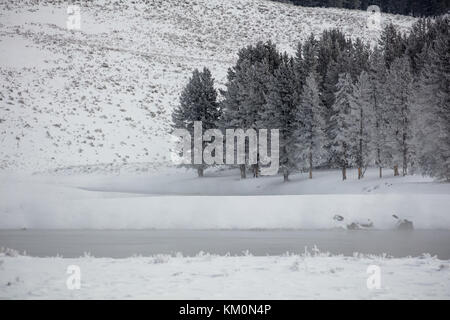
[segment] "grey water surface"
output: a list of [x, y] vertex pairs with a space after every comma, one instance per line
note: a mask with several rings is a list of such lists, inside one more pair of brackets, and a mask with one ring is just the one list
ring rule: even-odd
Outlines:
[[384, 230], [358, 230], [354, 231], [346, 230], [50, 230], [30, 229], [28, 230], [0, 230], [0, 247], [15, 249], [21, 253], [25, 251], [27, 255], [42, 257], [59, 255], [67, 258], [78, 257], [88, 253], [96, 257], [105, 257], [122, 258], [137, 255], [147, 256], [157, 254], [172, 254], [180, 252], [185, 256], [196, 255], [201, 251], [213, 254], [221, 254], [242, 255], [246, 250], [254, 255], [278, 255], [287, 253], [304, 253], [306, 248], [310, 253], [315, 245], [321, 251], [334, 254], [353, 255], [354, 252], [379, 255], [384, 253], [395, 257], [418, 256], [424, 253], [435, 255], [440, 259], [450, 259], [450, 230], [418, 230], [406, 231]]

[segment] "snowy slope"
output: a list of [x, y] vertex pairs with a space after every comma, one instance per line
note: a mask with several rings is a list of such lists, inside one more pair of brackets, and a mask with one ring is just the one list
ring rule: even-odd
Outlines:
[[[171, 111], [177, 103], [180, 91], [193, 69], [206, 66], [211, 69], [218, 85], [224, 85], [227, 68], [232, 65], [239, 48], [258, 41], [271, 39], [282, 49], [292, 53], [297, 41], [332, 27], [339, 27], [349, 36], [359, 36], [375, 42], [379, 33], [366, 28], [366, 12], [336, 9], [306, 8], [261, 0], [188, 0], [181, 2], [177, 0], [129, 1], [100, 1], [83, 4], [81, 11], [81, 31], [70, 31], [66, 28], [67, 4], [54, 4], [49, 1], [1, 1], [0, 11], [0, 167], [15, 170], [37, 171], [66, 166], [109, 163], [118, 166], [127, 163], [159, 163], [168, 161], [168, 132]], [[383, 23], [392, 22], [404, 31], [414, 22], [414, 18], [392, 15], [383, 15]]]
[[[349, 257], [314, 254], [256, 257], [250, 256], [215, 256], [202, 253], [195, 257], [170, 256], [136, 257], [124, 259], [96, 258], [88, 256], [75, 259], [51, 258], [35, 258], [23, 256], [10, 257], [0, 253], [0, 299], [258, 299], [450, 299], [450, 262], [426, 256], [412, 258], [392, 259], [374, 256], [359, 256]], [[69, 276], [66, 272], [71, 265], [79, 266], [81, 273], [81, 286], [79, 290], [69, 290], [66, 284]], [[370, 275], [367, 271], [370, 265], [378, 266], [380, 271], [380, 288], [368, 288], [367, 283]]]

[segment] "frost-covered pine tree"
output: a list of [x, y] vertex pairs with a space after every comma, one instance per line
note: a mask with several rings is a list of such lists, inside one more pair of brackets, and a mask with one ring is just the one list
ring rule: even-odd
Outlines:
[[327, 138], [327, 142], [325, 148], [329, 154], [329, 166], [341, 166], [341, 164], [333, 161], [337, 159], [332, 155], [332, 147], [334, 136], [334, 125], [335, 125], [331, 119], [334, 114], [333, 106], [336, 100], [336, 94], [338, 89], [337, 85], [339, 80], [339, 76], [344, 73], [349, 73], [351, 79], [349, 64], [350, 66], [352, 58], [349, 48], [342, 52], [337, 47], [338, 53], [337, 60], [330, 63], [323, 86], [323, 90], [321, 96], [322, 103], [325, 108], [325, 118], [326, 124], [325, 133]]
[[[248, 65], [249, 62], [241, 59], [235, 67], [228, 70], [226, 89], [221, 92], [224, 99], [221, 103], [223, 114], [220, 125], [223, 130], [227, 128], [247, 128], [246, 111], [242, 106], [242, 102], [245, 98], [246, 92], [242, 89], [243, 85], [246, 81], [246, 74], [244, 70], [247, 68], [244, 64]], [[245, 164], [239, 165], [241, 178], [246, 178], [246, 168]], [[240, 54], [244, 53], [241, 49]], [[236, 149], [234, 151], [236, 154]]]
[[374, 115], [374, 130], [372, 140], [372, 148], [375, 154], [375, 163], [379, 169], [379, 177], [382, 178], [383, 174], [383, 168], [388, 166], [391, 162], [392, 156], [386, 146], [388, 143], [389, 132], [386, 101], [386, 87], [387, 71], [384, 58], [382, 53], [377, 46], [375, 47], [370, 58], [369, 69], [369, 76], [371, 88], [370, 102], [372, 107], [372, 111]]
[[[217, 92], [214, 86], [214, 80], [209, 69], [205, 68], [200, 72], [197, 68], [193, 71], [192, 76], [183, 90], [180, 97], [180, 104], [174, 110], [172, 115], [173, 129], [187, 129], [193, 137], [194, 121], [202, 121], [203, 131], [216, 128], [221, 114], [217, 101]], [[202, 178], [206, 164], [193, 164], [189, 166], [197, 169], [198, 176]], [[204, 142], [202, 147], [206, 146]], [[193, 139], [191, 140], [193, 147]]]
[[302, 45], [302, 43], [298, 43], [296, 54], [294, 60], [296, 79], [298, 87], [298, 94], [301, 95], [305, 83], [308, 76], [312, 71], [316, 71], [317, 67], [317, 56], [318, 52], [317, 43], [313, 34], [311, 34]]
[[395, 59], [392, 63], [387, 76], [387, 88], [386, 93], [389, 119], [390, 133], [390, 137], [388, 146], [392, 150], [394, 171], [395, 176], [399, 175], [398, 167], [402, 164], [402, 174], [406, 175], [407, 173], [411, 150], [411, 140], [412, 136], [411, 131], [411, 103], [413, 78], [410, 67], [410, 62], [407, 56]]
[[331, 151], [333, 160], [342, 168], [342, 176], [343, 180], [347, 180], [346, 172], [347, 168], [352, 164], [352, 157], [355, 139], [354, 134], [354, 120], [351, 113], [351, 103], [353, 92], [353, 86], [350, 74], [346, 73], [341, 73], [336, 87], [337, 89], [335, 100], [332, 109], [333, 114], [330, 119], [330, 131], [332, 139]]
[[351, 111], [352, 117], [351, 128], [352, 134], [356, 139], [357, 146], [356, 147], [356, 154], [355, 158], [358, 169], [358, 179], [363, 178], [365, 170], [371, 162], [373, 157], [372, 150], [372, 141], [374, 133], [375, 121], [374, 122], [375, 117], [371, 103], [371, 85], [368, 74], [363, 71], [358, 78], [357, 82], [353, 87], [353, 93], [351, 101]]
[[303, 88], [303, 92], [300, 99], [300, 104], [297, 116], [299, 126], [296, 133], [296, 142], [298, 146], [298, 157], [301, 164], [305, 167], [309, 168], [309, 178], [312, 179], [313, 166], [314, 167], [321, 164], [326, 158], [326, 152], [324, 148], [326, 138], [324, 132], [325, 127], [324, 112], [323, 107], [320, 100], [318, 83], [317, 82], [318, 74], [313, 70], [306, 79], [306, 82]]
[[444, 27], [438, 29], [435, 35], [436, 37], [431, 47], [425, 48], [423, 56], [427, 57], [419, 79], [415, 87], [414, 93], [414, 101], [413, 105], [414, 111], [413, 123], [415, 151], [418, 164], [422, 173], [427, 174], [450, 182], [450, 63], [450, 20], [447, 16], [437, 22]]
[[401, 32], [391, 23], [386, 25], [382, 32], [380, 37], [379, 44], [384, 54], [385, 64], [388, 69], [394, 61], [396, 59], [400, 57], [405, 53], [406, 49], [406, 40]]
[[296, 103], [296, 93], [294, 61], [286, 53], [282, 55], [281, 64], [269, 82], [267, 100], [262, 117], [262, 121], [266, 129], [269, 128], [279, 129], [279, 159], [280, 169], [283, 174], [284, 182], [288, 181], [289, 175], [297, 166], [297, 153], [295, 140], [298, 124], [296, 117], [297, 110]]
[[370, 49], [370, 45], [366, 44], [361, 38], [357, 38], [354, 43], [353, 54], [353, 63], [350, 65], [352, 74], [352, 78], [355, 79], [364, 71], [368, 72], [369, 64], [369, 59], [371, 50]]
[[[268, 91], [268, 86], [269, 80], [274, 74], [280, 63], [280, 55], [274, 44], [269, 41], [265, 43], [259, 42], [255, 45], [248, 46], [240, 50], [238, 54], [238, 60], [235, 66], [228, 71], [228, 80], [226, 84], [226, 90], [222, 92], [224, 97], [222, 104], [224, 113], [223, 118], [222, 125], [228, 128], [254, 129], [263, 128], [263, 123], [261, 116], [264, 112], [264, 107], [267, 103], [266, 98]], [[240, 165], [241, 178], [246, 178], [246, 164]], [[253, 165], [254, 176], [258, 176], [258, 165]]]

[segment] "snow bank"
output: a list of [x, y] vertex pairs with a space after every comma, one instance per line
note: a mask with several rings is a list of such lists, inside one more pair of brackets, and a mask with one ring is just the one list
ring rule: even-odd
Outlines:
[[234, 229], [271, 228], [287, 228], [310, 229], [331, 228], [336, 226], [332, 218], [336, 214], [343, 215], [347, 221], [371, 219], [377, 229], [389, 229], [394, 227], [393, 213], [413, 221], [416, 228], [423, 229], [450, 229], [450, 217], [447, 213], [450, 206], [450, 197], [442, 195], [304, 195], [302, 196], [224, 196], [220, 197], [210, 196], [173, 196], [137, 197], [69, 200], [37, 198], [15, 205], [7, 202], [0, 203], [0, 228], [44, 228], [133, 229], [156, 228], [204, 229], [227, 228]]
[[[283, 228], [312, 229], [332, 228], [337, 226], [332, 217], [337, 214], [342, 215], [345, 219], [344, 223], [371, 219], [377, 229], [393, 229], [396, 221], [392, 218], [392, 214], [413, 221], [416, 229], [450, 229], [450, 195], [446, 193], [415, 193], [415, 190], [423, 190], [423, 185], [416, 181], [416, 188], [409, 178], [398, 178], [397, 185], [391, 186], [392, 190], [403, 190], [402, 193], [360, 193], [371, 183], [354, 184], [352, 189], [347, 186], [347, 194], [320, 194], [225, 196], [201, 196], [167, 195], [151, 192], [156, 191], [151, 181], [163, 181], [157, 177], [147, 176], [149, 194], [132, 193], [125, 186], [131, 186], [133, 181], [137, 181], [138, 188], [142, 188], [143, 176], [138, 176], [121, 185], [122, 177], [108, 177], [99, 180], [89, 176], [84, 181], [79, 177], [70, 177], [66, 180], [52, 177], [19, 178], [2, 176], [2, 183], [0, 187], [0, 228], [51, 228], [64, 229], [75, 228], [98, 229], [141, 229], [150, 228], [173, 229], [260, 229]], [[171, 176], [172, 183], [165, 186], [169, 191], [172, 184], [175, 189], [181, 186], [186, 190], [189, 186], [200, 194], [215, 183], [217, 188], [241, 190], [245, 194], [252, 190], [272, 190], [276, 193], [285, 189], [280, 177], [242, 181], [228, 176], [229, 181], [220, 178], [194, 179], [180, 176], [178, 182]], [[339, 181], [332, 184], [329, 177], [324, 180], [317, 179], [318, 185], [314, 186], [311, 181], [303, 181], [293, 182], [287, 192], [292, 192], [305, 189], [305, 184], [317, 189], [327, 182], [337, 188]], [[85, 190], [74, 185], [93, 185], [95, 180], [99, 190], [107, 190], [118, 184], [120, 192], [106, 192]], [[448, 189], [448, 185], [435, 184], [435, 190], [445, 191], [443, 186]], [[409, 193], [405, 193], [401, 186], [402, 180], [408, 187]], [[433, 190], [433, 183], [425, 182], [429, 190]]]
[[[23, 256], [11, 257], [0, 254], [0, 299], [450, 299], [450, 261], [444, 261], [426, 256], [417, 258], [389, 259], [382, 257], [350, 257], [319, 255], [295, 255], [256, 257], [250, 256], [213, 256], [206, 254], [200, 254], [195, 257], [168, 256], [136, 257], [124, 259], [94, 258], [88, 256], [75, 259], [51, 258], [35, 258]], [[69, 290], [66, 284], [68, 277], [67, 270], [70, 265], [79, 266], [81, 273], [81, 286], [79, 290]], [[366, 271], [371, 264], [379, 267], [381, 284], [380, 289], [368, 289], [367, 280], [370, 275]]]

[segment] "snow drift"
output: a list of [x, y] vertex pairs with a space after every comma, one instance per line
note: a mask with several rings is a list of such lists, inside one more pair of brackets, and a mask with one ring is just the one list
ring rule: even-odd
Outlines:
[[[392, 215], [413, 221], [415, 229], [450, 229], [450, 216], [447, 211], [450, 207], [449, 184], [431, 183], [429, 179], [415, 176], [390, 178], [381, 180], [371, 179], [369, 172], [365, 181], [338, 181], [339, 171], [327, 171], [311, 181], [295, 175], [292, 182], [284, 184], [281, 177], [269, 177], [257, 179], [241, 180], [225, 171], [219, 175], [200, 179], [191, 177], [196, 173], [190, 172], [167, 176], [163, 174], [106, 176], [39, 176], [31, 177], [3, 176], [0, 188], [0, 228], [35, 228], [140, 229], [151, 228], [174, 229], [250, 229], [282, 228], [311, 229], [333, 228], [339, 226], [332, 218], [336, 215], [344, 216], [346, 222], [372, 220], [375, 229], [390, 229], [395, 227], [396, 221]], [[210, 193], [215, 190], [223, 193]]]

